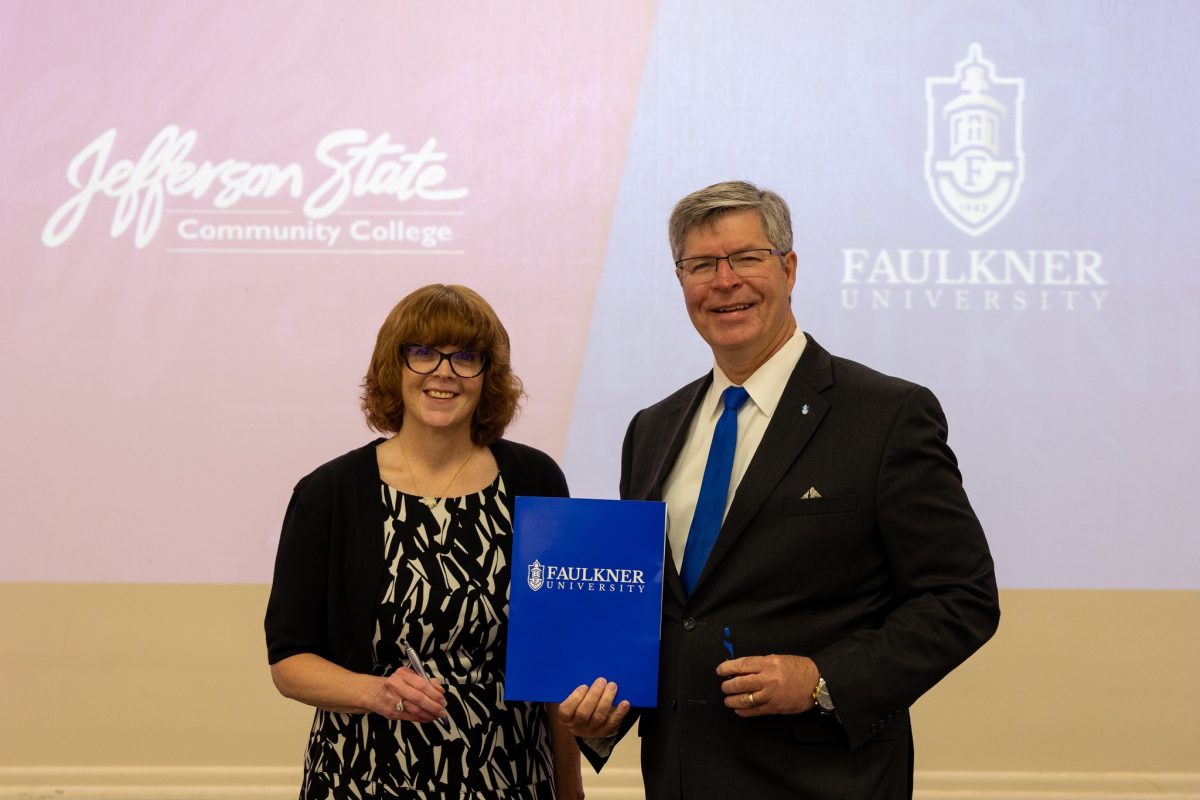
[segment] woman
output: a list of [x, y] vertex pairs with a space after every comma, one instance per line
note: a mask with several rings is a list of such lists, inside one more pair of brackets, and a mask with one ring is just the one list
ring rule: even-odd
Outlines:
[[500, 438], [516, 410], [522, 384], [511, 371], [508, 334], [492, 309], [478, 294], [462, 286], [431, 285], [413, 292], [394, 308], [382, 326], [363, 385], [362, 407], [370, 427], [389, 434], [320, 467], [297, 483], [284, 521], [265, 624], [273, 681], [283, 695], [317, 707], [306, 755], [301, 798], [543, 798], [583, 796], [578, 753], [574, 740], [540, 704], [503, 702], [513, 499], [516, 495], [567, 496], [564, 474], [547, 454]]

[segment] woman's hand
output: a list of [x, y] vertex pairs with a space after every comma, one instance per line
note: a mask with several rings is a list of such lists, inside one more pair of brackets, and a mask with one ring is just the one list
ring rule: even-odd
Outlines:
[[375, 694], [369, 705], [369, 710], [389, 719], [416, 722], [432, 722], [446, 716], [446, 705], [445, 690], [436, 678], [427, 679], [418, 675], [408, 667], [401, 667], [385, 678], [379, 678]]
[[281, 694], [304, 703], [333, 712], [360, 714], [375, 713], [393, 720], [428, 722], [445, 716], [445, 691], [438, 680], [427, 681], [406, 667], [398, 669], [386, 678], [367, 674], [353, 672], [312, 653], [301, 653], [279, 661], [271, 667], [272, 678]]

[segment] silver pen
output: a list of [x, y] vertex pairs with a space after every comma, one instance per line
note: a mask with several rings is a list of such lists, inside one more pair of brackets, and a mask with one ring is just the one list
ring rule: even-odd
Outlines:
[[[402, 638], [399, 643], [403, 649], [410, 668], [420, 677], [426, 680], [427, 684], [432, 686], [432, 682], [427, 673], [418, 655], [415, 650], [406, 640]], [[437, 717], [435, 721], [444, 728], [448, 728], [448, 717]]]

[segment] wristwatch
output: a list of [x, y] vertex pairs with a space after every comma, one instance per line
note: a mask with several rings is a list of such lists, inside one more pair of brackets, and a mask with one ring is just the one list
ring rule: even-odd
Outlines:
[[815, 705], [822, 714], [830, 714], [834, 712], [835, 706], [830, 694], [825, 680], [822, 676], [818, 681], [814, 689], [812, 698]]

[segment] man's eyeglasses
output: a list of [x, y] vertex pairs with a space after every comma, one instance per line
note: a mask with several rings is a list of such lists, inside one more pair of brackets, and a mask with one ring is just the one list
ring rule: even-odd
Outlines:
[[742, 277], [751, 277], [763, 274], [771, 265], [769, 261], [771, 256], [784, 256], [783, 251], [771, 248], [755, 248], [729, 254], [725, 257], [709, 256], [701, 256], [686, 258], [675, 262], [676, 268], [687, 281], [697, 283], [706, 282], [713, 279], [717, 273], [719, 264], [722, 260], [726, 261], [733, 272]]
[[443, 361], [447, 361], [455, 375], [462, 378], [472, 378], [482, 373], [488, 365], [488, 358], [485, 353], [469, 350], [464, 350], [448, 353], [442, 352], [430, 346], [412, 343], [407, 343], [401, 346], [401, 354], [409, 369], [419, 374], [430, 374], [437, 370]]

